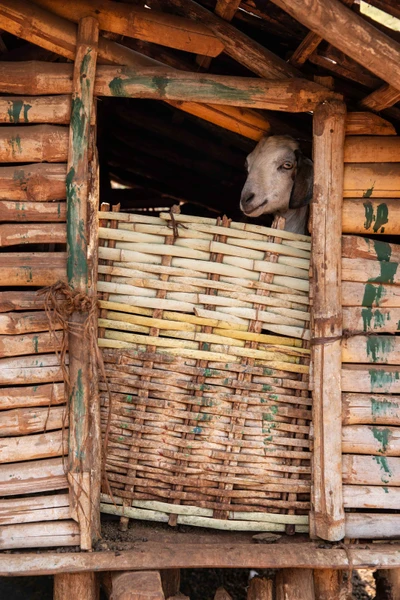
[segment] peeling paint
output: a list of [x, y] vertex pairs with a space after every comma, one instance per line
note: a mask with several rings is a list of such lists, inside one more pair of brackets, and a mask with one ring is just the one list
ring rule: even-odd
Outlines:
[[369, 373], [371, 385], [371, 391], [374, 392], [378, 390], [383, 391], [384, 388], [389, 393], [391, 387], [394, 382], [399, 380], [399, 371], [385, 371], [381, 369], [369, 369]]
[[393, 409], [400, 408], [398, 403], [386, 400], [378, 400], [372, 397], [370, 398], [371, 404], [371, 411], [374, 421], [378, 417], [383, 417], [389, 415]]
[[393, 336], [376, 335], [367, 337], [366, 346], [367, 356], [371, 358], [373, 363], [380, 362], [386, 362], [388, 354], [394, 349], [395, 345], [395, 340]]
[[378, 451], [383, 454], [385, 454], [388, 448], [390, 442], [391, 434], [392, 436], [390, 429], [384, 428], [372, 427], [370, 429], [373, 435], [376, 440], [381, 446], [381, 447]]

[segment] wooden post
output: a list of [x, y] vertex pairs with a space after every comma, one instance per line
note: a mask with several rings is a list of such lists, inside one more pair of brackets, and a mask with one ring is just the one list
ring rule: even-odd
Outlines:
[[[89, 179], [88, 159], [90, 118], [93, 105], [93, 94], [97, 55], [98, 25], [95, 19], [88, 17], [80, 21], [73, 79], [73, 89], [67, 177], [67, 273], [69, 285], [76, 291], [88, 295], [87, 226], [88, 183]], [[75, 311], [71, 316], [69, 323], [69, 406], [70, 414], [68, 479], [70, 486], [70, 495], [71, 515], [80, 525], [82, 549], [90, 549], [92, 541], [91, 515], [92, 511], [90, 481], [91, 483], [91, 453], [89, 445], [90, 385], [90, 344], [84, 330], [88, 317], [88, 312]]]
[[247, 600], [273, 600], [273, 580], [257, 577], [253, 577], [250, 582], [247, 593]]
[[313, 459], [313, 505], [312, 514], [315, 536], [334, 541], [344, 538], [344, 514], [342, 494], [341, 413], [341, 346], [342, 324], [341, 291], [341, 253], [344, 137], [346, 118], [346, 108], [344, 104], [335, 100], [322, 103], [315, 111], [313, 124], [314, 162], [314, 195], [312, 207], [312, 328], [312, 355], [313, 373], [312, 377], [314, 438]]
[[313, 573], [311, 569], [300, 569], [286, 568], [279, 571], [276, 577], [276, 600], [315, 600], [314, 589]]
[[343, 585], [343, 572], [338, 570], [325, 569], [314, 570], [314, 578], [315, 596], [316, 600], [339, 600], [345, 597], [346, 590], [346, 586]]
[[166, 600], [162, 588], [160, 573], [157, 571], [127, 571], [120, 573], [112, 574], [112, 589], [111, 600]]
[[56, 574], [54, 577], [54, 585], [53, 600], [69, 600], [73, 599], [78, 600], [97, 600], [99, 596], [99, 587], [96, 574], [93, 572], [88, 572], [84, 573], [64, 574]]
[[377, 600], [400, 600], [400, 569], [384, 569], [380, 570], [377, 570], [375, 574], [376, 584], [376, 596]]

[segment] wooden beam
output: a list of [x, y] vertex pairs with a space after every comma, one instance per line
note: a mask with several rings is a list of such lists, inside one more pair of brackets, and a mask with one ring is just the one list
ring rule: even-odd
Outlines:
[[[229, 22], [234, 18], [235, 14], [240, 6], [241, 0], [217, 0], [217, 2], [214, 11], [217, 16], [224, 20]], [[211, 62], [211, 58], [204, 56], [199, 55], [196, 59], [197, 64], [205, 69], [209, 68]]]
[[68, 488], [68, 483], [64, 470], [62, 457], [33, 461], [28, 461], [15, 464], [5, 464], [0, 466], [0, 475], [1, 477], [0, 490], [2, 496], [12, 496], [60, 490]]
[[400, 163], [383, 163], [365, 164], [353, 163], [345, 165], [344, 174], [344, 185], [343, 196], [346, 198], [354, 198], [356, 197], [365, 199], [386, 198], [400, 198], [400, 191], [398, 183], [400, 175]]
[[317, 342], [312, 346], [313, 368], [313, 421], [315, 430], [313, 459], [314, 467], [313, 496], [315, 533], [319, 537], [333, 541], [342, 539], [344, 535], [344, 515], [341, 488], [341, 394], [340, 382], [341, 372], [341, 341], [342, 327], [341, 304], [341, 251], [343, 180], [343, 154], [346, 113], [345, 105], [336, 101], [331, 101], [320, 105], [314, 113], [313, 127], [314, 131], [314, 197], [312, 205], [312, 269], [313, 337], [317, 340], [329, 339], [329, 343]]
[[379, 112], [396, 104], [400, 99], [400, 94], [399, 90], [388, 84], [385, 85], [376, 90], [363, 99], [359, 104], [364, 108], [374, 111]]
[[[381, 394], [375, 394], [371, 397], [369, 394], [352, 393], [342, 394], [343, 406], [343, 424], [357, 424], [400, 425], [400, 399], [395, 396], [388, 396]], [[371, 457], [364, 457], [368, 462], [368, 469], [356, 469], [360, 465], [355, 464], [355, 468], [352, 472], [356, 478], [363, 476], [363, 472], [368, 474], [368, 476], [373, 478]], [[372, 484], [373, 479], [368, 479], [364, 481], [356, 479], [355, 481], [349, 480], [345, 482], [350, 483], [359, 483]], [[393, 472], [397, 472], [400, 476], [400, 463], [397, 469], [393, 469]], [[347, 469], [348, 477], [350, 477], [351, 469]], [[400, 462], [400, 457], [395, 460]], [[377, 468], [378, 463], [374, 464]], [[400, 485], [395, 482], [394, 485]], [[379, 481], [379, 477], [375, 480]]]
[[400, 162], [400, 137], [362, 136], [352, 136], [346, 138], [344, 149], [344, 163], [393, 163]]
[[[98, 22], [91, 17], [86, 17], [80, 21], [73, 78], [73, 87], [67, 177], [67, 268], [68, 283], [73, 290], [84, 295], [88, 295], [88, 269], [87, 250], [88, 218], [87, 211], [89, 188], [89, 128], [93, 103], [93, 95], [97, 56]], [[82, 334], [89, 317], [87, 309], [73, 312], [70, 316], [68, 340], [69, 352], [69, 404], [70, 418], [68, 474], [70, 489], [71, 516], [79, 523], [82, 549], [90, 549], [94, 535], [91, 525], [91, 510], [98, 510], [98, 506], [92, 506], [90, 485], [91, 481], [91, 455], [89, 450], [90, 374], [91, 346], [87, 335]]]
[[352, 112], [347, 114], [346, 125], [346, 136], [359, 135], [391, 135], [396, 136], [396, 130], [392, 123], [373, 113], [369, 112]]
[[7, 525], [2, 528], [0, 539], [0, 549], [4, 550], [28, 548], [42, 548], [51, 547], [74, 546], [79, 545], [79, 530], [77, 524], [71, 520], [63, 520], [59, 521], [52, 521], [11, 525]]
[[[0, 6], [0, 15], [2, 19], [2, 29], [74, 61], [77, 36], [77, 30], [76, 25], [67, 20], [57, 16], [25, 0], [7, 0]], [[270, 128], [268, 120], [254, 111], [221, 106], [215, 107], [209, 104], [203, 105], [192, 103], [185, 104], [169, 102], [180, 109], [254, 140], [259, 140]], [[141, 67], [161, 66], [163, 64], [100, 36], [98, 49], [99, 55], [99, 63], [126, 65], [136, 68]], [[26, 80], [26, 76], [33, 70], [12, 61], [13, 67], [20, 72], [20, 77], [16, 77], [14, 82]], [[43, 71], [48, 63], [43, 63], [44, 65], [36, 76], [43, 77], [43, 81], [49, 81], [50, 73], [44, 75]], [[56, 65], [62, 72], [65, 66], [69, 74], [72, 65]], [[21, 27], [21, 23], [32, 22], [32, 27]], [[16, 84], [14, 91], [6, 90], [7, 93], [18, 93]], [[36, 91], [26, 92], [32, 95], [36, 95]], [[2, 71], [0, 63], [0, 81]], [[57, 72], [53, 74], [57, 80]]]
[[294, 67], [299, 68], [302, 66], [313, 53], [321, 42], [323, 41], [323, 38], [317, 34], [310, 31], [292, 55], [289, 61]]
[[66, 254], [61, 252], [51, 253], [2, 253], [2, 260], [0, 263], [0, 279], [5, 286], [48, 286], [56, 283], [58, 279], [66, 281]]
[[400, 73], [398, 67], [398, 58], [400, 54], [400, 45], [342, 4], [339, 0], [331, 0], [328, 4], [322, 0], [271, 0], [277, 5], [315, 33], [319, 35], [384, 81], [392, 85], [400, 90]]
[[169, 14], [143, 8], [139, 6], [133, 6], [127, 3], [116, 3], [109, 0], [72, 0], [67, 3], [57, 0], [34, 0], [36, 4], [57, 15], [76, 22], [86, 16], [92, 16], [98, 20], [100, 29], [108, 31], [121, 35], [135, 38], [184, 51], [215, 57], [223, 51], [224, 47], [212, 31], [202, 24]]
[[250, 581], [248, 588], [247, 595], [247, 600], [273, 600], [273, 580], [259, 577], [253, 577]]
[[[5, 554], [0, 554], [0, 576], [34, 576], [58, 573], [80, 573], [90, 571], [118, 571], [169, 568], [265, 568], [284, 569], [288, 568], [309, 569], [321, 569], [327, 568], [347, 570], [351, 564], [354, 569], [379, 568], [400, 568], [399, 544], [385, 544], [349, 545], [345, 548], [336, 547], [322, 548], [315, 544], [309, 542], [274, 544], [272, 553], [269, 545], [263, 546], [257, 544], [224, 542], [212, 543], [204, 541], [200, 543], [138, 541], [133, 550], [116, 552], [108, 551], [89, 553], [68, 553], [48, 552], [41, 554], [36, 552]], [[399, 531], [400, 515], [366, 515], [365, 523], [373, 516], [377, 519], [376, 533], [371, 538], [380, 538], [379, 521], [395, 525], [395, 531]], [[348, 516], [350, 538], [356, 538], [357, 532], [354, 518], [358, 525], [365, 515], [349, 515]], [[203, 537], [209, 537], [206, 532]]]
[[56, 574], [54, 578], [54, 585], [53, 600], [70, 600], [74, 598], [82, 600], [98, 600], [99, 596], [99, 586], [97, 580], [97, 575], [93, 572], [86, 572], [88, 573], [70, 574]]

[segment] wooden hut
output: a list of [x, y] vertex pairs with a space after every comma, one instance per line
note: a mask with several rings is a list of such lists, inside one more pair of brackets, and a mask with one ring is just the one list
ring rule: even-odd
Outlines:
[[[352, 569], [376, 568], [395, 599], [400, 593], [400, 520], [399, 351], [400, 309], [398, 296], [400, 166], [399, 57], [399, 9], [392, 0], [370, 0], [369, 4], [335, 0], [253, 0], [114, 2], [107, 0], [0, 0], [0, 74], [0, 434], [0, 551], [0, 575], [55, 574], [55, 598], [97, 598], [100, 576], [113, 599], [180, 598], [179, 568], [226, 568], [279, 569], [275, 582], [255, 577], [250, 583], [247, 598], [336, 599], [347, 590]], [[244, 222], [238, 208], [245, 156], [265, 134], [288, 134], [298, 138], [315, 163], [309, 237], [286, 233], [282, 220]], [[115, 552], [102, 543], [101, 513], [114, 515], [123, 531], [131, 518], [138, 538], [128, 549]], [[165, 523], [162, 529], [143, 528], [139, 521]], [[228, 598], [226, 590], [217, 590], [214, 598]]]

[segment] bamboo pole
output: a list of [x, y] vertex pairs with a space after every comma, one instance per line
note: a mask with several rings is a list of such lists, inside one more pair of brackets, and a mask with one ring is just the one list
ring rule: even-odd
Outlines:
[[67, 448], [67, 437], [62, 430], [57, 430], [53, 432], [36, 434], [25, 436], [20, 436], [4, 439], [0, 438], [0, 449], [3, 463], [19, 462], [29, 460], [37, 460], [43, 458], [47, 458], [63, 456]]
[[[367, 281], [363, 282], [357, 282], [353, 283], [349, 281], [342, 281], [342, 302], [343, 306], [362, 306], [365, 304], [373, 306], [391, 307], [396, 308], [400, 307], [400, 291], [399, 287], [395, 285], [377, 284], [369, 286]], [[366, 291], [372, 294], [371, 299], [364, 298]], [[376, 295], [374, 298], [375, 290], [379, 290], [382, 294]], [[354, 344], [352, 339], [349, 344]], [[392, 262], [392, 267], [395, 266]]]
[[66, 256], [64, 252], [48, 253], [30, 253], [2, 253], [2, 260], [0, 264], [0, 278], [4, 285], [11, 286], [48, 286], [54, 284], [59, 280], [66, 281], [65, 267], [66, 263]]
[[[93, 102], [93, 91], [96, 68], [98, 33], [98, 22], [89, 16], [80, 21], [78, 33], [76, 55], [74, 66], [72, 107], [67, 175], [67, 273], [69, 285], [77, 292], [88, 295], [87, 233], [88, 229], [87, 222], [88, 187], [89, 171], [88, 165], [89, 143], [89, 128]], [[83, 331], [89, 315], [87, 311], [74, 312], [70, 317], [69, 342], [69, 402], [70, 418], [68, 479], [70, 484], [71, 515], [79, 523], [82, 549], [90, 549], [95, 534], [92, 530], [90, 481], [91, 477], [91, 456], [89, 448], [90, 380], [90, 343]]]
[[70, 573], [56, 574], [54, 578], [54, 585], [53, 600], [69, 600], [73, 598], [81, 600], [98, 600], [99, 596], [99, 585], [96, 573], [92, 571], [93, 572], [81, 573]]
[[314, 506], [315, 534], [323, 539], [338, 540], [344, 538], [344, 515], [341, 488], [341, 392], [340, 384], [341, 368], [341, 342], [338, 338], [342, 333], [341, 298], [341, 219], [344, 133], [346, 109], [343, 104], [332, 101], [320, 105], [314, 113], [314, 197], [312, 208], [312, 293], [313, 313], [312, 334], [316, 340], [329, 338], [329, 344], [316, 342], [312, 347], [313, 375], [313, 394], [314, 450], [313, 454], [314, 472], [313, 502]]
[[69, 503], [68, 494], [52, 494], [50, 495], [39, 496], [24, 498], [16, 498], [0, 500], [0, 524], [3, 525], [44, 521], [52, 521], [69, 519]]
[[359, 513], [346, 513], [346, 527], [345, 529], [346, 537], [352, 539], [360, 539], [381, 540], [387, 538], [400, 538], [400, 514], [380, 514], [363, 512]]
[[344, 363], [366, 363], [381, 364], [379, 363], [398, 365], [400, 364], [400, 340], [393, 335], [389, 336], [380, 334], [382, 335], [358, 336], [345, 340], [342, 347], [342, 359]]
[[400, 433], [398, 427], [373, 425], [369, 426], [363, 425], [348, 425], [343, 427], [342, 440], [342, 447], [343, 453], [356, 454], [371, 454], [379, 456], [398, 456], [400, 445]]
[[18, 310], [33, 310], [31, 309], [43, 310], [44, 306], [43, 297], [37, 295], [36, 291], [0, 291], [0, 313]]
[[352, 365], [348, 364], [343, 366], [342, 371], [342, 390], [348, 392], [383, 394], [400, 394], [399, 366], [379, 365]]
[[123, 3], [116, 4], [108, 0], [76, 0], [66, 3], [55, 0], [34, 0], [36, 4], [52, 13], [77, 23], [82, 17], [91, 16], [99, 21], [99, 29], [173, 48], [207, 56], [214, 57], [220, 54], [224, 47], [212, 31], [203, 24], [198, 24], [188, 19], [157, 11], [149, 11], [144, 8]]
[[55, 125], [68, 124], [70, 119], [71, 103], [71, 98], [68, 94], [64, 96], [20, 97], [0, 97], [0, 123], [11, 124], [16, 124], [48, 123]]
[[26, 523], [13, 525], [9, 525], [2, 527], [0, 539], [0, 549], [5, 550], [29, 548], [37, 548], [75, 546], [79, 545], [79, 529], [76, 523], [71, 520], [35, 523]]
[[364, 237], [345, 235], [342, 238], [342, 256], [345, 258], [363, 258], [375, 261], [386, 261], [400, 262], [400, 248], [397, 244], [393, 244], [377, 239], [371, 240]]
[[64, 404], [65, 400], [64, 389], [64, 384], [58, 383], [51, 384], [39, 385], [24, 387], [0, 388], [0, 410], [15, 408], [23, 408]]
[[350, 454], [343, 455], [343, 483], [352, 486], [399, 486], [400, 478], [400, 457], [394, 457], [374, 456]]
[[359, 485], [343, 485], [343, 492], [344, 506], [348, 509], [363, 509], [382, 510], [389, 511], [398, 509], [400, 498], [400, 487], [381, 486], [371, 485], [373, 486]]
[[60, 429], [68, 425], [66, 418], [66, 412], [65, 407], [58, 407], [22, 408], [5, 411], [0, 412], [0, 423], [1, 437], [5, 437], [25, 435], [35, 433]]
[[67, 478], [64, 469], [63, 459], [60, 457], [39, 460], [0, 465], [0, 493], [2, 497], [7, 496], [17, 496], [25, 494], [33, 494], [42, 492], [46, 493], [50, 491], [61, 490], [66, 490], [68, 486]]

